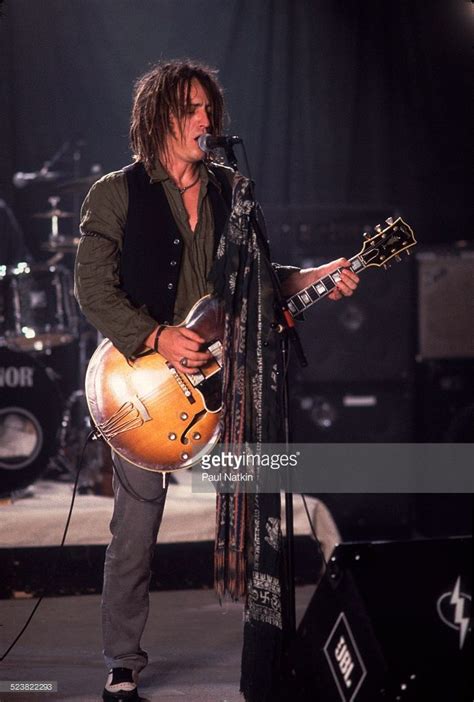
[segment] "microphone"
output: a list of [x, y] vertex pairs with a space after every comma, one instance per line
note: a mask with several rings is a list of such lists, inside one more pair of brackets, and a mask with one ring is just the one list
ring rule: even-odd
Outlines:
[[15, 187], [22, 188], [33, 182], [45, 182], [54, 181], [62, 177], [62, 173], [41, 170], [36, 172], [18, 172], [13, 175], [12, 181]]
[[237, 144], [242, 143], [242, 139], [237, 136], [224, 136], [220, 135], [202, 134], [197, 141], [198, 145], [201, 150], [207, 153], [217, 148], [227, 148]]

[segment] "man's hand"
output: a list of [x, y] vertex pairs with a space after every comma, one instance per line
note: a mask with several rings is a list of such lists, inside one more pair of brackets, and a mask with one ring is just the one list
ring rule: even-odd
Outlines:
[[341, 258], [315, 268], [302, 269], [294, 273], [286, 279], [282, 287], [283, 292], [286, 297], [290, 297], [306, 287], [338, 269], [343, 269], [341, 272], [341, 278], [336, 287], [327, 297], [332, 300], [339, 300], [343, 297], [351, 296], [358, 286], [359, 278], [354, 272], [348, 269], [350, 265], [349, 261], [345, 258]]
[[[164, 328], [159, 337], [158, 346], [159, 353], [171, 363], [180, 372], [189, 374], [193, 374], [197, 373], [199, 368], [204, 365], [212, 358], [212, 354], [207, 351], [201, 351], [201, 346], [206, 341], [195, 332], [184, 327], [174, 327], [170, 326]], [[153, 332], [146, 341], [146, 345], [153, 348], [153, 344], [155, 332]], [[182, 364], [183, 359], [186, 359], [186, 365]]]

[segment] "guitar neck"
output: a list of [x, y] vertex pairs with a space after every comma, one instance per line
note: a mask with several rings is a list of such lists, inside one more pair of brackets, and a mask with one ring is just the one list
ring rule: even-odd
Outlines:
[[[327, 296], [334, 289], [341, 278], [341, 273], [342, 267], [331, 273], [293, 295], [287, 299], [288, 308], [293, 315], [297, 315], [303, 312], [321, 299]], [[349, 269], [358, 274], [368, 266], [359, 254], [358, 254], [349, 259], [350, 264]]]

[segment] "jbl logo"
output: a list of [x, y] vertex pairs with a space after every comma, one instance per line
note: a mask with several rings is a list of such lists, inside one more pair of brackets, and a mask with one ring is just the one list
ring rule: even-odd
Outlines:
[[34, 368], [27, 366], [9, 366], [5, 367], [0, 367], [0, 388], [5, 387], [11, 388], [18, 387], [33, 387], [34, 375]]
[[335, 658], [338, 663], [340, 671], [346, 686], [349, 689], [352, 685], [351, 674], [355, 665], [344, 636], [341, 635], [337, 644], [334, 654]]
[[338, 617], [324, 648], [324, 652], [341, 698], [345, 702], [355, 702], [359, 691], [366, 676], [367, 671], [346, 617], [343, 612]]

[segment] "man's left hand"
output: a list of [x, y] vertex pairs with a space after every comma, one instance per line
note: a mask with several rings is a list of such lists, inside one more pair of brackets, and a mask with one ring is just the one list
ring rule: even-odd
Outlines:
[[354, 272], [349, 269], [350, 263], [346, 258], [340, 258], [318, 267], [314, 268], [302, 269], [294, 273], [290, 276], [285, 281], [282, 287], [285, 296], [290, 297], [298, 292], [338, 269], [341, 269], [341, 278], [336, 287], [327, 297], [332, 300], [339, 300], [343, 297], [347, 297], [351, 296], [358, 286], [359, 278]]

